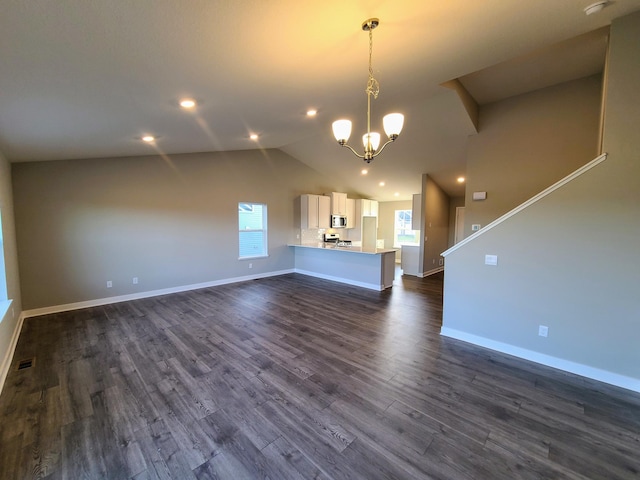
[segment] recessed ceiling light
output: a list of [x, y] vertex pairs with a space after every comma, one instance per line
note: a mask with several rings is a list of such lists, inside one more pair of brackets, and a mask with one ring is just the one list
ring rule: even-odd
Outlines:
[[307, 111], [307, 116], [311, 117], [316, 116], [317, 112], [317, 110], [313, 109], [311, 109]]
[[187, 109], [191, 109], [195, 107], [197, 105], [196, 104], [195, 100], [186, 98], [180, 101], [180, 106], [183, 108]]
[[395, 192], [394, 195], [394, 196], [398, 197], [400, 195], [399, 192]]
[[368, 170], [366, 169], [362, 169], [361, 172], [362, 175], [366, 175], [368, 174]]
[[248, 137], [252, 140], [257, 140], [259, 138], [257, 133], [256, 135], [254, 132], [254, 134], [250, 134], [250, 137]]
[[385, 187], [385, 183], [386, 182], [383, 181], [379, 182], [379, 186], [383, 187], [384, 185]]
[[150, 135], [144, 135], [146, 136], [142, 136], [141, 138], [144, 142], [151, 143], [155, 141], [155, 137]]
[[465, 177], [461, 177], [463, 176], [459, 177], [458, 176], [457, 181], [459, 183], [463, 183], [465, 181]]

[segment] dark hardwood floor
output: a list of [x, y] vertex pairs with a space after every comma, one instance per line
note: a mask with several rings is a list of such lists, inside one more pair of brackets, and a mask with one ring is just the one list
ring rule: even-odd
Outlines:
[[[640, 479], [640, 395], [439, 336], [442, 311], [442, 276], [398, 278], [392, 290], [376, 292], [293, 274], [284, 276], [26, 319], [11, 370], [0, 399], [0, 478], [5, 479], [369, 479]], [[33, 367], [17, 370], [19, 360], [35, 358]]]

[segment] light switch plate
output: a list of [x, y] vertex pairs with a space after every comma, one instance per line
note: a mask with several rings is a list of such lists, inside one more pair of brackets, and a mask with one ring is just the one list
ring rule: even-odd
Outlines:
[[474, 201], [485, 200], [487, 197], [487, 192], [485, 191], [480, 191], [476, 192], [473, 192], [472, 197]]
[[498, 258], [497, 255], [485, 255], [485, 264], [487, 265], [491, 265], [496, 266], [498, 262]]

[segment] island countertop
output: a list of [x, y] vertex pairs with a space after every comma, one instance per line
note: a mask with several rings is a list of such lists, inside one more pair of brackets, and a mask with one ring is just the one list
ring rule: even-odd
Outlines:
[[395, 275], [395, 249], [376, 248], [372, 249], [364, 249], [360, 246], [340, 246], [318, 242], [301, 244], [289, 244], [290, 247], [294, 247], [295, 267], [296, 272], [362, 287], [381, 291], [392, 286]]
[[314, 249], [331, 250], [372, 255], [378, 255], [387, 253], [396, 252], [397, 249], [381, 248], [368, 249], [364, 250], [361, 246], [339, 246], [331, 243], [317, 242], [316, 243], [294, 244], [287, 244], [291, 247], [309, 248]]

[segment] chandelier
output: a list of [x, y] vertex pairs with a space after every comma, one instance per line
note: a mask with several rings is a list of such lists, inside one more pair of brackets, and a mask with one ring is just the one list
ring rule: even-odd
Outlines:
[[383, 124], [385, 132], [389, 138], [379, 149], [380, 141], [380, 134], [376, 132], [372, 132], [370, 127], [371, 107], [371, 97], [377, 99], [379, 92], [379, 82], [373, 77], [372, 60], [372, 32], [379, 24], [379, 19], [372, 18], [365, 21], [362, 25], [362, 29], [369, 32], [369, 73], [367, 85], [365, 92], [367, 95], [367, 133], [363, 135], [364, 154], [360, 154], [353, 148], [347, 144], [352, 128], [352, 122], [343, 118], [332, 123], [334, 136], [341, 146], [349, 148], [354, 154], [369, 164], [374, 157], [380, 154], [387, 145], [396, 140], [402, 129], [404, 120], [404, 116], [399, 113], [395, 113], [387, 114], [383, 119]]

